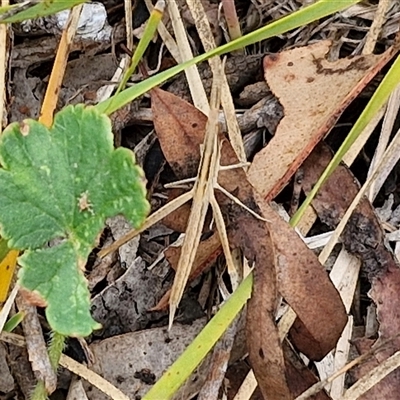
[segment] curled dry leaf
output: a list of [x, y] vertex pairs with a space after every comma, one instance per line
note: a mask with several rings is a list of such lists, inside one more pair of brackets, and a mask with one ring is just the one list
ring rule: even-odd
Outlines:
[[[376, 344], [391, 338], [395, 338], [400, 333], [400, 317], [399, 313], [400, 305], [400, 269], [392, 252], [385, 246], [383, 229], [371, 203], [364, 197], [354, 211], [343, 233], [343, 243], [347, 250], [361, 259], [363, 263], [363, 269], [368, 275], [371, 285], [369, 295], [376, 305], [379, 328], [379, 337]], [[321, 189], [312, 204], [320, 219], [333, 229], [339, 222], [359, 190], [359, 185], [349, 169], [340, 164]], [[303, 187], [306, 192], [310, 191], [322, 172], [328, 164], [332, 157], [330, 149], [325, 145], [321, 143], [312, 153], [303, 165], [304, 172]], [[391, 393], [398, 393], [400, 389], [400, 371], [394, 371], [364, 395], [362, 399], [389, 398], [391, 397], [382, 397], [382, 390], [389, 387]], [[400, 349], [400, 339], [396, 338], [387, 347], [385, 351], [379, 352], [374, 360], [369, 361], [363, 365], [362, 370], [366, 373], [375, 366], [377, 362], [382, 361]], [[360, 351], [364, 349], [365, 340], [359, 345]], [[366, 346], [368, 351], [370, 346]]]
[[[242, 248], [247, 258], [256, 263], [253, 295], [248, 308], [248, 328], [249, 350], [254, 371], [265, 396], [269, 398], [291, 398], [295, 388], [289, 388], [290, 382], [287, 378], [282, 350], [275, 323], [275, 312], [278, 301], [278, 291], [284, 293], [308, 325], [303, 331], [308, 331], [309, 335], [303, 340], [297, 340], [303, 351], [318, 359], [333, 348], [346, 322], [346, 315], [338, 294], [312, 252], [307, 249], [295, 232], [266, 205], [264, 201], [257, 198], [242, 169], [220, 171], [218, 182], [248, 207], [259, 213], [263, 211], [265, 218], [273, 220], [272, 224], [255, 218], [248, 212], [221, 193], [216, 193], [217, 199], [228, 222], [227, 227], [231, 246]], [[179, 116], [181, 112], [181, 104], [185, 101], [175, 98], [172, 102], [171, 95], [158, 90], [156, 99], [153, 103], [153, 110], [155, 117], [155, 128], [165, 156], [179, 179], [190, 176], [194, 160], [200, 160], [200, 145], [203, 139], [205, 126], [203, 117], [197, 118], [199, 112], [192, 106], [189, 120], [196, 125], [196, 131], [179, 129], [180, 123], [174, 127], [170, 124], [158, 123], [164, 116], [164, 103], [169, 104], [168, 112]], [[222, 140], [221, 165], [236, 165], [237, 160], [227, 140]], [[289, 235], [290, 241], [289, 245], [279, 247], [280, 235]], [[174, 134], [168, 135], [163, 129], [174, 130]], [[195, 136], [191, 138], [178, 138], [190, 134]], [[280, 227], [274, 235], [275, 222]], [[281, 271], [280, 268], [290, 269], [292, 272]], [[182, 104], [184, 110], [188, 109], [188, 104]], [[294, 287], [290, 280], [296, 278]], [[160, 97], [164, 98], [159, 109]], [[296, 336], [298, 330], [293, 332], [292, 337]], [[178, 121], [177, 116], [170, 121]]]
[[271, 200], [278, 194], [318, 142], [328, 133], [347, 106], [361, 91], [382, 67], [392, 58], [396, 51], [392, 48], [381, 55], [365, 55], [346, 58], [331, 62], [325, 59], [330, 47], [330, 41], [322, 41], [311, 45], [290, 50], [277, 54], [267, 56], [264, 60], [265, 78], [271, 90], [278, 98], [284, 109], [284, 116], [279, 124], [275, 135], [265, 148], [256, 155], [248, 173], [249, 180], [267, 200]]

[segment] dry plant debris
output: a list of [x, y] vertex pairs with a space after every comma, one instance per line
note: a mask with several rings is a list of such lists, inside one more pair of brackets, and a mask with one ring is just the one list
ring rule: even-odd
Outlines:
[[[234, 346], [232, 332], [217, 346], [211, 366], [208, 360], [176, 396], [187, 399], [200, 392], [199, 398], [221, 398], [220, 386], [226, 387], [229, 400], [236, 396], [227, 386], [239, 386], [238, 377], [227, 385], [223, 378], [226, 368], [247, 353], [263, 397], [275, 399], [293, 399], [324, 378], [317, 363], [320, 377], [298, 355], [301, 351], [312, 363], [331, 353], [348, 321], [347, 315], [353, 296], [335, 288], [314, 251], [309, 249], [295, 230], [286, 223], [269, 202], [274, 199], [292, 213], [304, 194], [308, 193], [331, 158], [331, 151], [324, 141], [335, 147], [345, 133], [339, 130], [354, 122], [354, 116], [381, 78], [380, 72], [398, 51], [394, 36], [399, 31], [399, 3], [379, 1], [379, 5], [363, 2], [342, 13], [265, 42], [247, 51], [255, 54], [231, 54], [226, 62], [225, 75], [235, 104], [238, 125], [245, 136], [244, 147], [252, 163], [247, 175], [225, 135], [232, 120], [219, 113], [219, 100], [214, 98], [211, 115], [205, 115], [185, 100], [193, 99], [183, 74], [152, 93], [150, 101], [145, 97], [112, 116], [117, 142], [133, 149], [154, 127], [159, 145], [150, 145], [142, 159], [149, 183], [154, 214], [141, 229], [127, 235], [124, 221], [112, 222], [101, 239], [100, 257], [133, 236], [141, 232], [135, 243], [87, 265], [92, 297], [93, 315], [104, 324], [90, 347], [96, 360], [90, 367], [124, 392], [127, 397], [143, 396], [204, 325], [205, 319], [196, 319], [198, 315], [211, 314], [233, 289], [224, 273], [225, 263], [220, 255], [227, 254], [230, 273], [235, 276], [230, 253], [240, 249], [254, 270], [254, 292], [247, 308], [246, 327], [238, 324], [236, 337], [247, 336], [247, 346], [241, 338]], [[351, 348], [365, 356], [352, 373], [353, 382], [366, 375], [368, 392], [360, 394], [361, 399], [396, 398], [399, 388], [399, 373], [394, 364], [391, 374], [371, 380], [380, 366], [398, 362], [400, 322], [398, 313], [400, 284], [398, 260], [387, 243], [387, 230], [394, 236], [400, 226], [395, 209], [400, 202], [396, 167], [376, 202], [362, 198], [342, 235], [343, 248], [361, 260], [361, 299], [353, 303], [354, 332], [364, 327], [364, 307], [375, 303], [378, 328], [373, 337], [364, 335], [352, 341]], [[73, 55], [67, 64], [63, 84], [56, 83], [53, 91], [62, 91], [58, 107], [71, 103], [96, 104], [99, 88], [111, 88], [118, 59], [125, 56], [123, 48], [128, 24], [139, 35], [148, 14], [144, 0], [135, 0], [132, 11], [117, 0], [104, 0], [102, 14], [106, 9], [113, 32], [107, 23], [102, 38], [79, 35], [68, 46]], [[18, 38], [11, 46], [12, 89], [9, 107], [11, 121], [38, 116], [49, 72], [48, 64], [53, 61], [61, 30], [52, 21], [14, 28]], [[363, 172], [372, 157], [371, 142], [367, 144], [352, 171], [341, 165], [326, 183], [312, 205], [319, 219], [313, 226], [313, 235], [335, 228], [360, 189], [357, 181], [365, 179]], [[181, 33], [189, 32], [192, 52], [203, 51], [200, 43], [211, 31], [217, 44], [224, 40], [226, 21], [213, 0], [175, 2], [182, 15]], [[42, 359], [30, 349], [31, 366], [26, 352], [12, 344], [0, 344], [0, 395], [26, 399], [34, 382], [32, 371]], [[296, 10], [310, 1], [245, 1], [236, 0], [235, 4], [242, 30], [247, 32]], [[140, 71], [132, 79], [133, 83], [142, 79], [146, 72], [171, 66], [180, 56], [172, 35], [178, 36], [167, 15], [162, 37], [170, 41], [167, 46], [172, 56], [157, 44], [151, 48]], [[187, 281], [189, 285], [178, 312], [181, 316], [189, 309], [201, 309], [188, 326], [175, 323], [167, 333], [167, 310], [170, 300], [175, 308]], [[284, 342], [276, 322], [282, 300], [296, 312], [297, 317]], [[199, 181], [182, 183], [183, 189], [166, 189], [173, 181], [196, 177], [206, 154], [215, 167], [203, 169], [204, 192], [198, 191]], [[215, 69], [203, 64], [194, 68], [208, 97]], [[182, 274], [182, 255], [191, 254], [177, 296], [174, 288], [171, 296], [171, 273]], [[390, 215], [382, 224], [374, 208], [386, 201], [388, 192], [392, 194], [394, 204], [388, 211]], [[86, 384], [78, 388], [79, 396], [97, 400], [110, 397]], [[336, 399], [346, 388], [335, 392], [327, 385], [324, 390], [314, 393], [314, 399]], [[203, 8], [212, 26], [208, 28], [190, 14], [191, 7]], [[195, 240], [182, 248], [176, 233], [187, 233], [187, 227], [196, 231]], [[193, 222], [191, 198], [198, 196], [202, 217]], [[59, 394], [69, 386], [70, 376], [63, 373], [58, 385]], [[204, 148], [207, 121], [215, 127]], [[55, 384], [49, 370], [42, 378], [50, 386]], [[153, 226], [159, 220], [175, 232]], [[32, 338], [26, 320], [24, 331], [27, 341]], [[355, 398], [356, 385], [343, 398]], [[214, 189], [219, 185], [227, 190], [226, 194]], [[60, 79], [65, 69], [60, 67], [56, 78]], [[46, 115], [52, 115], [54, 97]], [[126, 43], [133, 43], [130, 29]], [[236, 271], [235, 280], [239, 281], [242, 271]], [[193, 33], [193, 27], [202, 32], [199, 36]], [[210, 200], [215, 216], [208, 211]], [[331, 275], [335, 285], [341, 280]], [[209, 110], [206, 101], [200, 109]], [[39, 374], [46, 373], [46, 368], [40, 367]]]
[[[377, 316], [379, 323], [379, 337], [377, 341], [361, 338], [356, 341], [356, 347], [361, 354], [385, 340], [396, 337], [400, 331], [400, 321], [398, 313], [399, 306], [400, 272], [398, 261], [385, 243], [385, 235], [378, 218], [371, 204], [367, 198], [363, 198], [355, 210], [343, 233], [343, 243], [348, 252], [357, 256], [363, 261], [363, 270], [371, 284], [371, 289], [369, 293], [377, 308]], [[345, 166], [339, 166], [321, 190], [319, 196], [313, 201], [313, 206], [321, 220], [332, 228], [336, 226], [360, 188], [351, 173]], [[303, 166], [304, 173], [303, 186], [305, 191], [310, 190], [320, 173], [330, 160], [331, 152], [327, 147], [321, 145], [311, 154]], [[398, 376], [399, 371], [394, 371], [372, 389], [363, 398], [373, 398], [384, 391], [388, 396], [398, 390], [399, 381]], [[382, 361], [396, 352], [400, 346], [399, 339], [394, 339], [390, 345], [386, 346], [385, 350], [377, 354], [375, 358], [361, 365], [356, 376], [360, 377]], [[342, 189], [340, 193], [335, 189], [339, 184]]]

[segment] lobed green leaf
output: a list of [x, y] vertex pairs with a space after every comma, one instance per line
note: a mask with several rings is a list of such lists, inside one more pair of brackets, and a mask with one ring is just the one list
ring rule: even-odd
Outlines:
[[133, 153], [127, 149], [114, 149], [110, 120], [92, 107], [68, 106], [57, 114], [51, 130], [35, 120], [27, 120], [20, 124], [15, 123], [6, 128], [0, 140], [0, 161], [3, 167], [0, 171], [0, 234], [7, 239], [10, 247], [28, 251], [18, 260], [23, 267], [19, 276], [21, 285], [29, 290], [37, 292], [48, 305], [46, 314], [53, 329], [62, 334], [72, 336], [86, 336], [99, 325], [92, 320], [89, 311], [89, 294], [83, 272], [84, 265], [103, 227], [106, 218], [122, 213], [136, 228], [143, 222], [149, 211], [149, 205], [145, 197], [145, 188], [142, 170], [136, 165]]

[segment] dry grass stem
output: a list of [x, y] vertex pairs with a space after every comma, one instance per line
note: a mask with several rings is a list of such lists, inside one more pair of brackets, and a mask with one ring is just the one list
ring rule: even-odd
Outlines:
[[134, 229], [132, 230], [108, 247], [103, 249], [98, 253], [98, 257], [103, 258], [109, 254], [115, 251], [120, 247], [129, 241], [142, 232], [148, 229], [153, 225], [158, 222], [171, 213], [183, 205], [187, 202], [192, 199], [193, 195], [193, 190], [192, 190], [172, 200], [167, 204], [152, 214], [148, 217], [143, 225], [138, 229]]
[[[221, 103], [225, 114], [230, 142], [240, 162], [245, 162], [247, 161], [240, 129], [237, 120], [235, 108], [225, 73], [223, 73], [221, 87]], [[208, 20], [203, 5], [200, 0], [187, 0], [187, 4], [194, 19], [197, 30], [205, 51], [213, 50], [216, 46], [216, 45], [209, 21]], [[219, 57], [214, 57], [209, 60], [209, 63], [214, 77], [217, 75], [219, 70], [224, 70], [221, 65], [221, 61]]]
[[[180, 54], [180, 58], [182, 62], [186, 61], [193, 58], [193, 54], [187, 37], [186, 30], [182, 21], [178, 6], [175, 0], [168, 1], [168, 9]], [[197, 66], [193, 66], [186, 69], [185, 72], [194, 105], [206, 115], [209, 113], [209, 105], [207, 97]]]
[[[352, 386], [340, 400], [355, 400], [373, 386], [400, 364], [400, 352], [397, 352], [371, 371]], [[328, 384], [332, 382], [340, 376], [346, 373], [351, 369], [364, 362], [372, 356], [383, 350], [394, 338], [390, 338], [371, 350], [353, 360], [349, 363], [326, 379], [318, 382], [312, 386], [294, 400], [306, 400], [323, 389]], [[360, 386], [367, 387], [364, 385], [369, 385], [368, 389], [358, 394], [357, 397], [353, 397], [352, 391], [347, 399], [346, 395], [354, 386], [356, 390], [358, 386], [358, 382], [361, 382]], [[376, 376], [381, 379], [375, 381], [371, 387], [367, 382], [370, 376], [375, 374], [377, 372]], [[387, 368], [394, 368], [389, 371]]]
[[126, 44], [129, 50], [133, 51], [133, 43], [134, 45], [133, 38], [133, 28], [132, 7], [132, 2], [129, 0], [124, 0], [125, 19], [126, 37]]
[[78, 25], [81, 12], [83, 8], [83, 4], [80, 4], [72, 9], [62, 35], [54, 62], [52, 71], [43, 102], [39, 121], [47, 126], [51, 126], [53, 119], [53, 115], [57, 105], [59, 89], [61, 87], [68, 59], [69, 51], [75, 35]]
[[383, 25], [386, 21], [386, 14], [392, 1], [388, 0], [380, 0], [376, 11], [374, 19], [370, 28], [367, 33], [366, 38], [366, 42], [362, 54], [373, 54], [378, 38], [381, 33]]
[[9, 294], [5, 303], [3, 306], [0, 310], [0, 332], [2, 331], [4, 326], [6, 322], [12, 306], [19, 289], [18, 285], [15, 285], [13, 289], [10, 294]]

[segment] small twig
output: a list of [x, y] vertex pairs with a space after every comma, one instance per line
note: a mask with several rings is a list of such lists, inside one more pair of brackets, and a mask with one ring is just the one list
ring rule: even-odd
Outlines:
[[[242, 34], [239, 21], [236, 10], [235, 2], [231, 0], [221, 0], [222, 5], [224, 12], [226, 22], [230, 38], [230, 40], [234, 40], [242, 36]], [[243, 49], [235, 51], [240, 54], [244, 53]]]

